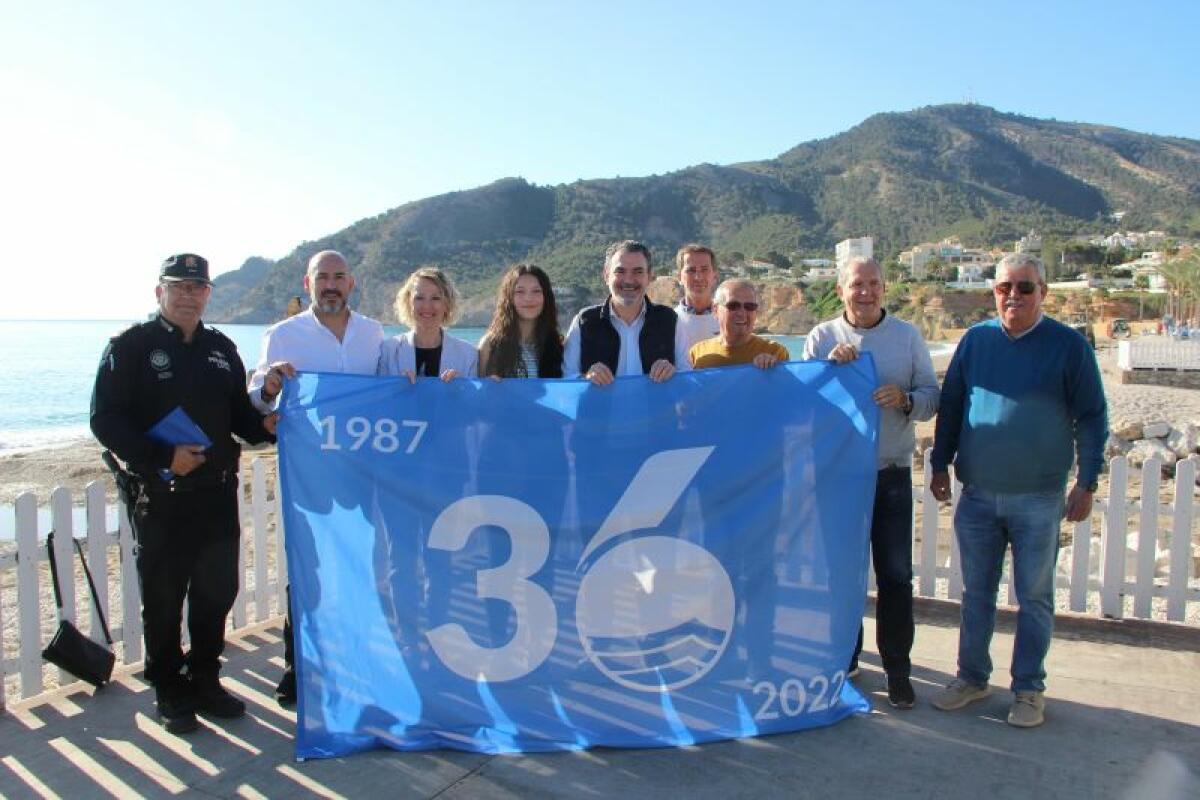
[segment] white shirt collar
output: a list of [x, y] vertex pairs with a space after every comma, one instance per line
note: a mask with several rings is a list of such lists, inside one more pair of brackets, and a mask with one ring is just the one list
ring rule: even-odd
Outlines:
[[1010, 339], [1016, 341], [1030, 333], [1039, 326], [1044, 318], [1044, 313], [1039, 313], [1037, 320], [1027, 329], [1018, 334], [1013, 334], [1001, 323], [1001, 328]]

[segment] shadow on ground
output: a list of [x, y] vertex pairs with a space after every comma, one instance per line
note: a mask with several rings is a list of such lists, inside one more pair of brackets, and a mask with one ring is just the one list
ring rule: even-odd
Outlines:
[[[293, 761], [294, 714], [277, 706], [271, 694], [282, 661], [278, 624], [265, 626], [230, 643], [224, 681], [248, 705], [245, 719], [204, 721], [201, 731], [183, 738], [168, 735], [152, 718], [152, 691], [134, 674], [125, 674], [100, 692], [68, 689], [0, 716], [0, 788], [9, 797], [169, 796], [186, 793], [222, 797], [314, 796], [455, 798], [618, 797], [758, 798], [763, 797], [1119, 797], [1155, 752], [1175, 753], [1186, 764], [1200, 764], [1200, 655], [1168, 649], [1138, 651], [1139, 669], [1160, 670], [1145, 683], [1114, 673], [1108, 659], [1130, 662], [1129, 646], [1056, 639], [1052, 652], [1056, 662], [1075, 665], [1050, 690], [1045, 727], [1024, 732], [1004, 724], [1010, 694], [1002, 690], [961, 712], [947, 713], [932, 709], [927, 700], [950, 676], [955, 631], [944, 618], [920, 625], [913, 677], [919, 700], [915, 710], [900, 712], [887, 706], [878, 659], [867, 652], [858, 685], [871, 696], [877, 711], [823, 729], [685, 748], [650, 750], [599, 749], [585, 752], [495, 757], [448, 751], [413, 753], [378, 751], [341, 759]], [[1002, 664], [1005, 633], [999, 632], [996, 664]]]

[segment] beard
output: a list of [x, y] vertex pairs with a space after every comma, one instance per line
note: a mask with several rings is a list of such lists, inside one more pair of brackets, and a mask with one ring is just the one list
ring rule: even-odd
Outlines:
[[318, 310], [324, 313], [334, 314], [342, 312], [346, 306], [345, 298], [340, 295], [323, 295], [316, 304]]

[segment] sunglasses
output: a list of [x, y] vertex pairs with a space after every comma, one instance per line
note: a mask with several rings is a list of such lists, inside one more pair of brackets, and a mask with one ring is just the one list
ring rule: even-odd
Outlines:
[[754, 312], [759, 308], [759, 304], [756, 302], [743, 302], [734, 300], [725, 303], [724, 306], [728, 311], [735, 312], [743, 309], [748, 312]]
[[1038, 289], [1038, 284], [1033, 281], [1025, 280], [1015, 282], [1003, 282], [995, 284], [994, 289], [995, 293], [1003, 295], [1008, 295], [1012, 293], [1014, 287], [1019, 294], [1024, 295], [1031, 295]]

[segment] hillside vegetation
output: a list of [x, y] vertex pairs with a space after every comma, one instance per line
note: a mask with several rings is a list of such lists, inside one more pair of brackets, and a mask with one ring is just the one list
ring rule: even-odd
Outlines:
[[660, 275], [680, 243], [707, 242], [722, 256], [831, 255], [835, 242], [850, 236], [875, 236], [877, 255], [887, 258], [913, 243], [957, 234], [977, 247], [1007, 243], [1034, 228], [1051, 236], [1111, 230], [1110, 214], [1122, 210], [1124, 229], [1160, 229], [1179, 237], [1200, 237], [1200, 141], [1135, 133], [1105, 126], [1034, 119], [975, 105], [944, 105], [909, 112], [878, 114], [838, 136], [802, 144], [773, 159], [724, 166], [703, 164], [660, 176], [579, 181], [556, 186], [538, 186], [510, 177], [482, 187], [414, 201], [301, 245], [278, 262], [250, 259], [241, 269], [220, 276], [208, 312], [212, 320], [261, 323], [280, 319], [288, 298], [299, 293], [304, 264], [312, 253], [329, 247], [344, 252], [355, 266], [359, 289], [352, 303], [364, 313], [394, 322], [391, 306], [397, 286], [417, 266], [435, 263], [448, 271], [464, 293], [467, 324], [482, 324], [490, 315], [497, 276], [510, 263], [532, 260], [551, 272], [564, 309], [573, 310], [602, 296], [601, 264], [604, 245], [619, 238], [639, 238], [653, 247]]

